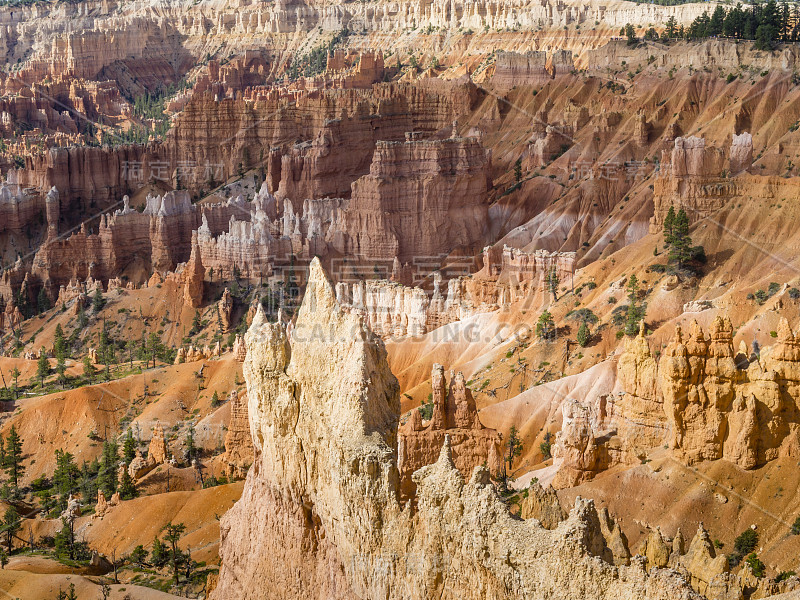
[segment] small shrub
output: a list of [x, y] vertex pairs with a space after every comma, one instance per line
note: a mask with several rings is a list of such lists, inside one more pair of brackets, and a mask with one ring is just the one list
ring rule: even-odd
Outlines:
[[779, 583], [788, 579], [796, 575], [796, 571], [783, 571], [779, 573], [775, 579], [776, 582]]
[[791, 528], [791, 533], [795, 535], [800, 535], [800, 516], [798, 516], [794, 522]]
[[607, 300], [609, 304], [616, 304], [618, 300], [617, 299], [615, 296], [609, 296], [608, 300]]
[[760, 578], [764, 576], [765, 572], [765, 566], [763, 562], [759, 559], [754, 552], [747, 556], [746, 562], [751, 568], [755, 576]]
[[800, 291], [797, 287], [793, 287], [788, 289], [787, 293], [791, 299], [796, 300], [800, 297]]

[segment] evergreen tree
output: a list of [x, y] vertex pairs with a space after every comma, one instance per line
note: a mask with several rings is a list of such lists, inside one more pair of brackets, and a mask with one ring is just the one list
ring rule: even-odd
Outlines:
[[8, 564], [9, 558], [7, 553], [4, 549], [0, 549], [0, 568], [4, 569], [7, 564]]
[[67, 380], [66, 375], [66, 367], [65, 360], [63, 356], [57, 358], [56, 371], [59, 385], [64, 386]]
[[156, 568], [163, 568], [169, 561], [169, 553], [163, 542], [157, 537], [154, 540], [151, 552], [150, 563]]
[[18, 398], [18, 379], [21, 373], [17, 367], [14, 367], [11, 372], [10, 374], [14, 381], [14, 389], [15, 399]]
[[516, 183], [520, 183], [522, 176], [522, 161], [520, 157], [514, 164], [514, 175]]
[[642, 310], [638, 303], [639, 283], [638, 279], [634, 273], [630, 278], [627, 286], [629, 303], [628, 305], [625, 326], [625, 334], [631, 336], [638, 333], [639, 323], [643, 317]]
[[198, 333], [202, 328], [201, 318], [198, 310], [196, 310], [193, 319], [189, 335], [194, 335]]
[[142, 545], [137, 545], [131, 553], [128, 559], [129, 562], [136, 565], [140, 567], [145, 567], [147, 564], [147, 560], [148, 556], [147, 552]]
[[665, 241], [665, 245], [669, 246], [672, 242], [672, 238], [675, 220], [676, 215], [675, 214], [674, 206], [671, 205], [666, 216], [664, 221], [663, 230]]
[[75, 559], [74, 520], [62, 517], [62, 527], [54, 538], [55, 553], [58, 557]]
[[26, 468], [22, 465], [23, 457], [22, 448], [23, 442], [22, 438], [18, 435], [15, 425], [11, 425], [6, 442], [5, 455], [3, 467], [7, 475], [13, 484], [16, 493], [18, 492], [19, 480]]
[[578, 343], [581, 347], [585, 347], [589, 344], [591, 337], [590, 331], [586, 321], [583, 321], [580, 326], [577, 332], [576, 338]]
[[555, 323], [551, 314], [549, 311], [544, 311], [540, 316], [536, 326], [536, 332], [539, 337], [545, 340], [552, 340], [555, 336]]
[[129, 473], [127, 468], [124, 468], [120, 480], [119, 489], [120, 499], [127, 500], [137, 497], [138, 493], [135, 483]]
[[629, 46], [633, 46], [637, 44], [638, 40], [636, 36], [635, 30], [633, 26], [629, 23], [625, 25], [624, 30], [625, 35], [627, 38], [627, 43]]
[[118, 466], [119, 462], [118, 449], [116, 442], [108, 440], [104, 442], [98, 477], [98, 482], [99, 486], [108, 497], [116, 492], [118, 487]]
[[44, 288], [42, 288], [39, 293], [37, 299], [37, 304], [39, 312], [45, 312], [51, 308], [50, 300]]
[[555, 266], [554, 266], [549, 269], [546, 277], [546, 281], [548, 288], [548, 290], [552, 296], [554, 303], [557, 299], [557, 294], [558, 290], [559, 280], [558, 272]]
[[13, 538], [17, 532], [21, 527], [21, 518], [16, 509], [11, 505], [6, 511], [2, 523], [2, 530], [5, 535], [5, 540], [8, 554], [13, 553]]
[[717, 5], [710, 20], [708, 28], [708, 35], [714, 37], [721, 35], [723, 31], [726, 12], [722, 5]]
[[505, 446], [505, 452], [503, 470], [503, 481], [507, 485], [508, 471], [511, 467], [514, 459], [522, 454], [523, 445], [516, 427], [512, 425]]
[[88, 319], [86, 316], [82, 301], [79, 307], [78, 318], [78, 325], [81, 330], [86, 327], [88, 323]]
[[665, 39], [672, 39], [676, 37], [678, 32], [677, 27], [677, 22], [674, 16], [670, 16], [666, 23], [664, 34]]
[[133, 436], [131, 429], [128, 429], [123, 445], [123, 458], [126, 466], [130, 464], [136, 455], [136, 441]]
[[769, 0], [763, 7], [757, 28], [755, 34], [755, 42], [754, 47], [759, 50], [770, 50], [774, 48], [780, 36], [780, 18], [775, 0]]
[[56, 467], [53, 474], [53, 485], [55, 493], [59, 495], [62, 508], [66, 508], [66, 504], [68, 496], [77, 486], [81, 476], [81, 471], [74, 462], [74, 458], [72, 454], [59, 449], [55, 450]]
[[105, 300], [100, 286], [98, 285], [93, 296], [92, 303], [92, 307], [95, 314], [101, 311], [105, 305]]
[[171, 523], [165, 527], [166, 533], [164, 538], [170, 549], [169, 554], [169, 558], [172, 565], [174, 579], [176, 586], [179, 582], [179, 574], [180, 568], [184, 561], [187, 557], [183, 553], [178, 546], [178, 542], [186, 528], [184, 523], [173, 524]]
[[186, 449], [186, 458], [188, 463], [191, 464], [196, 457], [198, 452], [195, 442], [194, 436], [195, 432], [193, 424], [190, 421], [189, 425], [185, 443]]
[[57, 324], [54, 335], [54, 342], [53, 353], [56, 358], [67, 358], [67, 343], [61, 325]]
[[669, 261], [678, 263], [679, 268], [683, 268], [687, 262], [691, 259], [692, 245], [692, 241], [689, 235], [689, 220], [687, 215], [682, 207], [675, 216], [670, 243]]
[[83, 374], [86, 379], [89, 383], [93, 382], [96, 374], [96, 370], [91, 361], [90, 356], [86, 355], [83, 360]]
[[45, 348], [42, 345], [40, 352], [37, 364], [37, 378], [39, 376], [42, 387], [44, 387], [44, 379], [49, 375], [50, 369], [49, 361], [47, 355]]
[[81, 468], [80, 488], [82, 497], [85, 502], [92, 502], [96, 500], [99, 485], [97, 477], [100, 469], [99, 463], [96, 459], [89, 463], [84, 461]]

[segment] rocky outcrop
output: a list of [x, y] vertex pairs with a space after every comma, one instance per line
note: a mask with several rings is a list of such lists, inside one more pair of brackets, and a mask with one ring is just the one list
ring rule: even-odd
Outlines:
[[462, 372], [450, 373], [450, 383], [448, 387], [442, 365], [434, 364], [432, 371], [432, 398], [433, 410], [430, 420], [425, 424], [419, 410], [413, 410], [407, 422], [399, 428], [398, 438], [397, 464], [400, 475], [400, 491], [403, 498], [414, 498], [416, 488], [413, 475], [420, 467], [435, 463], [447, 435], [449, 440], [453, 462], [465, 478], [477, 467], [484, 465], [494, 477], [502, 471], [501, 437], [496, 430], [485, 428], [480, 421], [471, 391], [466, 386]]
[[514, 520], [490, 483], [488, 470], [479, 466], [466, 481], [454, 464], [450, 442], [447, 437], [436, 462], [416, 471], [417, 506], [401, 506], [395, 452], [399, 406], [397, 382], [389, 370], [382, 342], [371, 334], [360, 316], [340, 309], [332, 286], [316, 260], [312, 263], [308, 288], [290, 337], [281, 323], [269, 324], [260, 308], [247, 334], [248, 353], [244, 369], [247, 378], [251, 431], [259, 455], [249, 472], [242, 497], [221, 520], [221, 572], [213, 598], [305, 598], [312, 596], [347, 598], [453, 598], [520, 597], [533, 593], [540, 598], [690, 599], [695, 594], [680, 576], [667, 570], [644, 571], [643, 565], [614, 566], [594, 503], [579, 498], [567, 520], [550, 532], [532, 521]]
[[666, 349], [660, 365], [660, 382], [664, 400], [664, 408], [672, 430], [670, 445], [676, 457], [688, 464], [706, 460], [726, 458], [746, 469], [754, 468], [780, 456], [800, 456], [800, 410], [797, 405], [800, 394], [800, 353], [797, 338], [785, 318], [779, 325], [777, 344], [762, 350], [759, 357], [749, 357], [734, 350], [731, 321], [726, 317], [717, 316], [706, 334], [694, 321], [688, 336], [678, 326], [673, 340]]
[[158, 421], [153, 427], [151, 440], [148, 449], [148, 454], [147, 461], [154, 466], [165, 463], [169, 455], [169, 452], [162, 425]]
[[478, 140], [471, 138], [451, 138], [440, 141], [379, 142], [376, 147], [369, 174], [353, 182], [351, 202], [334, 231], [341, 232], [341, 237], [333, 238], [332, 245], [341, 252], [368, 260], [393, 260], [396, 256], [402, 264], [421, 257], [441, 257], [462, 246], [471, 247], [484, 241], [488, 217], [488, 191], [491, 185], [489, 156]]
[[558, 76], [573, 70], [574, 66], [571, 52], [560, 50], [548, 57], [545, 51], [530, 51], [523, 54], [512, 52], [499, 52], [496, 58], [492, 80], [492, 84], [502, 90], [509, 90], [515, 86], [526, 85], [541, 86]]
[[197, 239], [197, 234], [193, 232], [192, 241], [192, 250], [189, 260], [180, 272], [179, 271], [183, 284], [183, 289], [184, 303], [193, 308], [197, 308], [202, 305], [204, 287], [205, 271], [200, 255]]
[[660, 171], [654, 182], [654, 215], [650, 223], [650, 232], [660, 232], [665, 217], [670, 207], [684, 208], [691, 223], [710, 215], [724, 206], [731, 198], [744, 192], [740, 187], [742, 183], [730, 177], [750, 168], [753, 158], [753, 146], [752, 137], [747, 131], [733, 136], [728, 153], [720, 149], [707, 146], [704, 138], [691, 137], [676, 137], [672, 151], [663, 151]]
[[243, 478], [247, 470], [253, 462], [254, 456], [254, 449], [250, 431], [250, 425], [248, 415], [248, 403], [247, 394], [233, 390], [228, 400], [231, 414], [224, 442], [225, 448], [224, 461], [227, 465], [229, 477]]
[[590, 408], [573, 399], [566, 399], [562, 407], [563, 420], [561, 429], [556, 435], [556, 439], [553, 449], [554, 466], [558, 469], [552, 483], [553, 487], [557, 489], [574, 486], [591, 479], [598, 473], [608, 468], [610, 461], [607, 447], [598, 440], [599, 436], [591, 425]]
[[535, 480], [527, 489], [520, 502], [520, 517], [524, 519], [536, 519], [545, 529], [555, 529], [559, 524], [567, 519], [568, 514], [563, 508], [554, 489], [550, 486], [544, 488]]

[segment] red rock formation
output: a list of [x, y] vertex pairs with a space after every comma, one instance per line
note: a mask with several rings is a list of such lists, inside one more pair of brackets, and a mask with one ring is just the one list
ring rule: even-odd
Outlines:
[[197, 234], [193, 231], [192, 244], [192, 252], [189, 260], [184, 267], [182, 273], [184, 300], [185, 304], [194, 308], [201, 306], [203, 297], [203, 292], [205, 273], [205, 269], [201, 261], [199, 248], [197, 242]]
[[491, 81], [494, 86], [502, 90], [509, 90], [515, 86], [526, 85], [541, 86], [558, 76], [572, 71], [574, 67], [571, 51], [559, 50], [548, 58], [545, 51], [531, 51], [521, 54], [514, 52], [498, 52]]
[[466, 387], [462, 372], [452, 375], [448, 390], [442, 365], [434, 364], [432, 372], [432, 391], [433, 415], [427, 424], [423, 423], [419, 410], [413, 410], [408, 421], [398, 429], [398, 468], [400, 472], [401, 493], [408, 498], [414, 498], [416, 486], [412, 478], [413, 473], [422, 467], [435, 462], [446, 436], [449, 436], [453, 460], [456, 466], [466, 478], [474, 468], [486, 464], [491, 474], [498, 474], [502, 468], [501, 449], [501, 437], [495, 430], [486, 428], [481, 424], [470, 390]]
[[432, 257], [445, 255], [459, 246], [471, 247], [485, 239], [488, 216], [487, 192], [490, 185], [488, 156], [478, 141], [470, 138], [453, 138], [441, 141], [378, 142], [369, 174], [355, 182], [352, 188], [352, 198], [337, 227], [342, 233], [342, 240], [332, 239], [333, 246], [341, 252], [363, 258], [391, 260], [397, 257], [402, 263], [421, 256]]

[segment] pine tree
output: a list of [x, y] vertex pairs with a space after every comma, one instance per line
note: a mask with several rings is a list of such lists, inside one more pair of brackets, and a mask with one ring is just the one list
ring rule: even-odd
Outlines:
[[580, 326], [577, 332], [576, 336], [578, 344], [582, 347], [586, 347], [589, 343], [591, 336], [587, 322], [583, 321]]
[[189, 425], [185, 443], [186, 449], [186, 458], [188, 463], [191, 464], [197, 454], [197, 449], [195, 443], [194, 434], [195, 432], [193, 424], [190, 421]]
[[546, 340], [551, 340], [555, 335], [555, 324], [552, 316], [549, 311], [544, 311], [540, 316], [536, 326], [536, 332], [539, 337]]
[[95, 459], [90, 463], [84, 461], [81, 468], [80, 489], [82, 497], [85, 502], [92, 502], [96, 500], [99, 483], [97, 478], [100, 468], [99, 462]]
[[664, 37], [667, 39], [671, 39], [677, 37], [677, 24], [676, 20], [674, 16], [670, 16], [666, 23], [666, 27], [664, 33]]
[[717, 5], [712, 15], [708, 28], [707, 35], [712, 37], [719, 36], [723, 31], [724, 23], [726, 12], [722, 5]]
[[98, 476], [98, 482], [99, 486], [108, 497], [116, 492], [118, 487], [118, 464], [119, 462], [118, 449], [116, 442], [106, 440], [104, 443]]
[[186, 557], [178, 546], [178, 542], [186, 528], [184, 523], [173, 524], [171, 523], [165, 527], [166, 532], [165, 537], [165, 541], [170, 545], [170, 560], [172, 564], [173, 574], [176, 586], [179, 582], [179, 572], [182, 564]]
[[56, 358], [67, 358], [67, 345], [63, 330], [60, 324], [57, 324], [54, 335], [54, 342], [53, 353]]
[[129, 473], [127, 468], [124, 468], [122, 474], [119, 486], [119, 491], [120, 497], [124, 500], [135, 498], [138, 494], [138, 493], [135, 483]]
[[520, 183], [522, 176], [522, 161], [520, 157], [514, 164], [514, 175], [516, 183]]
[[91, 361], [90, 356], [86, 355], [83, 360], [83, 374], [86, 379], [89, 383], [93, 382], [96, 374], [96, 370]]
[[665, 242], [667, 246], [671, 245], [674, 226], [675, 220], [675, 213], [674, 206], [671, 205], [665, 218], [664, 223], [663, 230]]
[[95, 290], [92, 301], [92, 307], [95, 314], [101, 311], [105, 305], [105, 301], [100, 285]]
[[136, 441], [133, 436], [131, 429], [128, 429], [123, 445], [123, 458], [126, 466], [130, 464], [136, 455]]
[[151, 552], [150, 561], [153, 566], [157, 568], [162, 568], [169, 562], [169, 554], [167, 549], [163, 542], [157, 537], [154, 540]]
[[546, 281], [548, 288], [548, 290], [552, 296], [554, 303], [557, 299], [557, 295], [559, 282], [559, 277], [558, 272], [555, 266], [552, 266], [549, 270], [546, 277]]
[[8, 554], [13, 553], [13, 540], [14, 536], [21, 527], [21, 517], [15, 508], [12, 506], [6, 510], [2, 523], [2, 530], [5, 535]]
[[14, 381], [14, 388], [15, 400], [18, 396], [18, 379], [21, 373], [17, 367], [14, 367], [11, 372], [10, 374]]
[[634, 273], [630, 278], [627, 286], [628, 292], [628, 305], [625, 326], [625, 334], [631, 336], [637, 334], [639, 327], [639, 322], [643, 317], [641, 308], [638, 303], [639, 283], [638, 279]]
[[50, 300], [44, 288], [42, 288], [39, 293], [37, 299], [37, 304], [39, 312], [45, 312], [51, 308]]
[[669, 258], [670, 262], [677, 262], [679, 268], [683, 268], [691, 258], [692, 241], [689, 235], [689, 221], [686, 213], [682, 207], [675, 217], [671, 238]]
[[66, 375], [66, 366], [64, 357], [60, 356], [57, 360], [56, 369], [57, 376], [59, 384], [63, 387], [66, 383], [67, 380]]
[[74, 456], [70, 453], [58, 449], [55, 451], [56, 467], [53, 474], [53, 482], [54, 490], [60, 497], [60, 501], [62, 508], [66, 508], [66, 501], [69, 495], [76, 487], [80, 479], [81, 473], [74, 461]]
[[78, 319], [78, 325], [81, 330], [86, 327], [88, 323], [88, 319], [85, 312], [84, 307], [82, 301], [79, 306]]
[[503, 470], [503, 479], [504, 483], [507, 483], [508, 475], [508, 471], [511, 467], [514, 459], [522, 454], [523, 445], [518, 433], [516, 427], [512, 425], [505, 446], [505, 452]]
[[137, 545], [131, 553], [128, 558], [129, 562], [140, 567], [146, 566], [148, 556], [147, 552], [142, 545]]
[[44, 379], [49, 375], [50, 369], [49, 361], [45, 349], [43, 345], [40, 350], [40, 353], [37, 364], [37, 378], [39, 376], [42, 387], [44, 387]]
[[769, 50], [773, 49], [780, 36], [780, 17], [775, 0], [770, 0], [763, 5], [757, 29], [756, 27], [754, 48], [761, 50]]
[[4, 469], [7, 475], [12, 482], [16, 493], [18, 490], [19, 480], [26, 468], [22, 465], [23, 455], [22, 450], [23, 442], [22, 438], [18, 435], [15, 425], [11, 425], [6, 442], [5, 457], [3, 464]]

